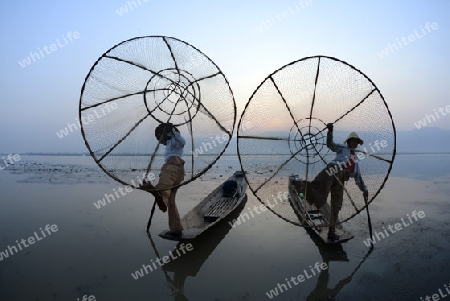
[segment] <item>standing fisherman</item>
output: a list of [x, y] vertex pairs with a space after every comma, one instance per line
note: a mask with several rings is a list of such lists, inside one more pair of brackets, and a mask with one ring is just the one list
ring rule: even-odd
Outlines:
[[[169, 226], [170, 232], [167, 233], [168, 235], [181, 236], [183, 228], [181, 222], [175, 199], [178, 188], [169, 188], [178, 185], [184, 180], [184, 165], [185, 161], [181, 157], [183, 154], [183, 149], [185, 144], [185, 140], [181, 135], [178, 129], [170, 123], [161, 123], [155, 130], [155, 136], [160, 143], [166, 146], [165, 151], [165, 163], [162, 167], [160, 172], [158, 185], [154, 186], [149, 182], [145, 183], [139, 188], [150, 192], [155, 196], [155, 200], [160, 210], [164, 212], [168, 211]], [[167, 189], [156, 192], [153, 190], [158, 190], [166, 188]]]
[[328, 130], [327, 137], [327, 147], [334, 152], [336, 152], [336, 157], [328, 164], [326, 168], [319, 173], [313, 181], [309, 182], [303, 182], [302, 187], [305, 192], [305, 197], [309, 204], [314, 205], [320, 209], [325, 205], [329, 194], [331, 191], [331, 211], [330, 224], [328, 234], [328, 239], [333, 240], [339, 240], [339, 236], [335, 232], [335, 226], [339, 219], [339, 212], [342, 208], [344, 188], [344, 183], [351, 177], [355, 179], [355, 183], [360, 189], [366, 202], [368, 199], [368, 190], [361, 176], [358, 161], [355, 154], [355, 150], [359, 144], [363, 145], [363, 140], [353, 131], [344, 142], [345, 144], [336, 144], [333, 140], [333, 123], [327, 125]]

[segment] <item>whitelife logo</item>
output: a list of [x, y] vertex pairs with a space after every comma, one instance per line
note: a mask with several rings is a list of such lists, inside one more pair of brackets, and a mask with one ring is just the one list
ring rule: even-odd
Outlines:
[[62, 41], [57, 37], [56, 42], [49, 45], [51, 46], [44, 45], [42, 48], [38, 47], [38, 52], [30, 52], [28, 57], [18, 62], [21, 67], [24, 68], [41, 59], [45, 56], [51, 54], [59, 49], [64, 47], [70, 43], [80, 38], [80, 35], [78, 31], [73, 32], [69, 31], [66, 35], [62, 34]]
[[396, 43], [392, 44], [389, 43], [385, 48], [380, 50], [377, 54], [379, 58], [383, 58], [397, 51], [403, 47], [408, 45], [413, 42], [419, 39], [420, 39], [433, 31], [438, 29], [439, 27], [437, 23], [435, 22], [432, 23], [428, 22], [423, 26], [425, 26], [425, 30], [422, 26], [420, 26], [421, 32], [420, 34], [416, 28], [413, 33], [410, 34], [406, 37], [402, 36], [402, 38], [398, 38], [396, 39]]
[[[107, 103], [101, 106], [96, 109], [92, 109], [93, 113], [81, 117], [81, 120], [85, 126], [96, 121], [97, 120], [105, 116], [118, 108], [117, 102], [111, 104]], [[80, 120], [77, 118], [75, 118], [76, 123], [67, 123], [67, 126], [55, 134], [61, 139], [73, 132], [81, 129], [81, 125]]]
[[35, 243], [52, 234], [58, 231], [58, 228], [56, 224], [52, 224], [54, 225], [47, 225], [43, 228], [45, 229], [40, 228], [39, 227], [41, 236], [35, 231], [33, 236], [30, 236], [27, 240], [23, 239], [19, 240], [21, 241], [16, 240], [17, 246], [10, 246], [8, 245], [6, 250], [1, 252], [0, 253], [0, 261], [2, 261], [6, 258], [15, 254], [22, 250], [22, 245], [24, 248], [28, 248], [31, 245]]
[[[188, 252], [193, 250], [193, 245], [189, 243], [185, 245], [182, 242], [182, 244], [173, 251], [175, 252], [169, 251], [169, 255], [164, 256], [161, 258], [156, 258], [155, 260], [161, 268], [164, 264], [165, 264], [185, 254]], [[149, 270], [151, 272], [157, 269], [157, 266], [153, 259], [151, 260], [151, 264], [147, 265], [143, 264], [143, 268], [139, 269], [141, 270], [137, 270], [133, 273], [131, 273], [132, 278], [136, 280], [137, 280], [142, 277], [143, 277], [147, 274], [149, 274]], [[177, 255], [173, 254], [176, 253]]]

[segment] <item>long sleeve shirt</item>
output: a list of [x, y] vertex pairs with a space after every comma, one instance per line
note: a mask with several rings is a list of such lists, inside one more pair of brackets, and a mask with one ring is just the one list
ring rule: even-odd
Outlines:
[[[347, 145], [334, 143], [332, 131], [328, 131], [327, 136], [327, 147], [334, 152], [336, 152], [336, 157], [330, 162], [338, 165], [340, 169], [342, 169], [342, 165], [346, 164], [350, 160], [351, 154], [351, 150]], [[356, 184], [362, 192], [367, 191], [367, 187], [362, 179], [359, 167], [358, 160], [354, 156], [355, 164], [353, 169], [350, 174], [350, 177], [354, 178]]]
[[183, 149], [186, 142], [185, 140], [178, 131], [172, 129], [172, 133], [168, 134], [172, 137], [168, 140], [167, 141], [165, 151], [165, 161], [167, 162], [170, 157], [177, 156], [181, 157], [183, 154]]

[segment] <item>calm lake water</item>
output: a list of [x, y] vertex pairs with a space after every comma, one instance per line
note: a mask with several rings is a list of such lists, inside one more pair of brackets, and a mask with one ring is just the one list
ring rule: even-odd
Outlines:
[[[363, 242], [368, 238], [367, 216], [364, 211], [343, 225], [356, 236], [349, 242], [331, 247], [322, 244], [304, 229], [283, 221], [270, 212], [263, 212], [235, 227], [231, 226], [232, 219], [238, 217], [240, 211], [191, 242], [189, 250], [164, 264], [155, 268], [136, 280], [136, 271], [180, 250], [181, 244], [159, 238], [158, 233], [167, 229], [167, 215], [157, 211], [153, 219], [150, 238], [146, 235], [145, 227], [153, 201], [147, 193], [140, 191], [129, 192], [99, 210], [92, 204], [124, 186], [105, 176], [89, 156], [22, 156], [20, 161], [0, 172], [0, 257], [0, 300], [82, 300], [84, 295], [101, 300], [272, 300], [302, 300], [416, 300], [443, 291], [450, 281], [450, 232], [448, 215], [450, 211], [448, 196], [450, 192], [450, 154], [413, 155], [397, 155], [389, 180], [370, 207], [373, 229], [378, 232], [407, 218], [414, 211], [423, 211], [426, 216], [405, 226], [402, 230], [378, 241], [372, 252]], [[227, 177], [240, 168], [237, 156], [223, 156], [205, 175], [181, 188], [177, 200], [180, 214], [185, 214]], [[248, 191], [248, 196], [241, 213], [249, 212], [261, 203]], [[317, 264], [326, 263], [327, 269], [310, 271]], [[296, 284], [290, 279], [304, 274], [305, 280]], [[46, 225], [56, 225], [57, 231], [45, 230]], [[23, 238], [27, 247], [19, 243]], [[273, 295], [276, 288], [278, 296]]]

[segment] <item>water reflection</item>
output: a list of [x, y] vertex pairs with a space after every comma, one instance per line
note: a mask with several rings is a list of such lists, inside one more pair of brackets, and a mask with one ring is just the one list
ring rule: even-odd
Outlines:
[[335, 300], [335, 298], [344, 287], [351, 282], [353, 277], [365, 261], [369, 256], [373, 250], [373, 245], [364, 256], [361, 261], [350, 274], [350, 275], [340, 280], [334, 287], [330, 288], [328, 286], [330, 279], [330, 273], [334, 273], [330, 268], [330, 261], [345, 262], [349, 262], [347, 255], [341, 243], [337, 244], [327, 244], [320, 238], [318, 234], [311, 229], [305, 228], [311, 239], [318, 248], [323, 262], [327, 264], [328, 268], [329, 269], [321, 270], [316, 287], [312, 290], [307, 299], [307, 301], [329, 300]]
[[[185, 301], [190, 299], [184, 294], [185, 283], [189, 275], [195, 278], [208, 258], [228, 233], [232, 227], [229, 222], [237, 218], [244, 208], [247, 201], [247, 197], [245, 197], [240, 206], [231, 214], [221, 222], [211, 228], [195, 239], [188, 242], [180, 242], [173, 248], [178, 250], [182, 243], [190, 243], [194, 247], [191, 251], [170, 261], [162, 266], [162, 270], [174, 300], [177, 301]], [[328, 269], [322, 270], [318, 276], [316, 286], [309, 294], [306, 300], [310, 301], [325, 300], [334, 300], [345, 286], [351, 282], [354, 276], [372, 252], [374, 248], [369, 248], [367, 252], [349, 275], [338, 281], [334, 287], [329, 287], [330, 279], [335, 279], [335, 275], [342, 273], [330, 267], [330, 262], [345, 262], [351, 264], [346, 252], [342, 244], [326, 244], [315, 232], [310, 229], [305, 229], [313, 242], [317, 247], [323, 262], [327, 264]], [[161, 257], [153, 240], [150, 233], [148, 234], [153, 250], [158, 258], [162, 258]]]
[[[237, 219], [244, 208], [247, 201], [247, 195], [246, 195], [239, 206], [230, 214], [220, 222], [204, 232], [202, 235], [192, 240], [178, 243], [174, 249], [178, 249], [181, 244], [191, 243], [193, 247], [191, 251], [170, 261], [162, 266], [165, 277], [169, 286], [174, 289], [174, 300], [177, 301], [189, 300], [184, 294], [184, 288], [185, 282], [188, 276], [195, 277], [200, 270], [203, 264], [225, 237], [232, 227], [231, 223], [233, 219]], [[161, 258], [150, 233], [147, 233], [154, 251], [157, 257]], [[172, 277], [169, 273], [173, 274]]]

